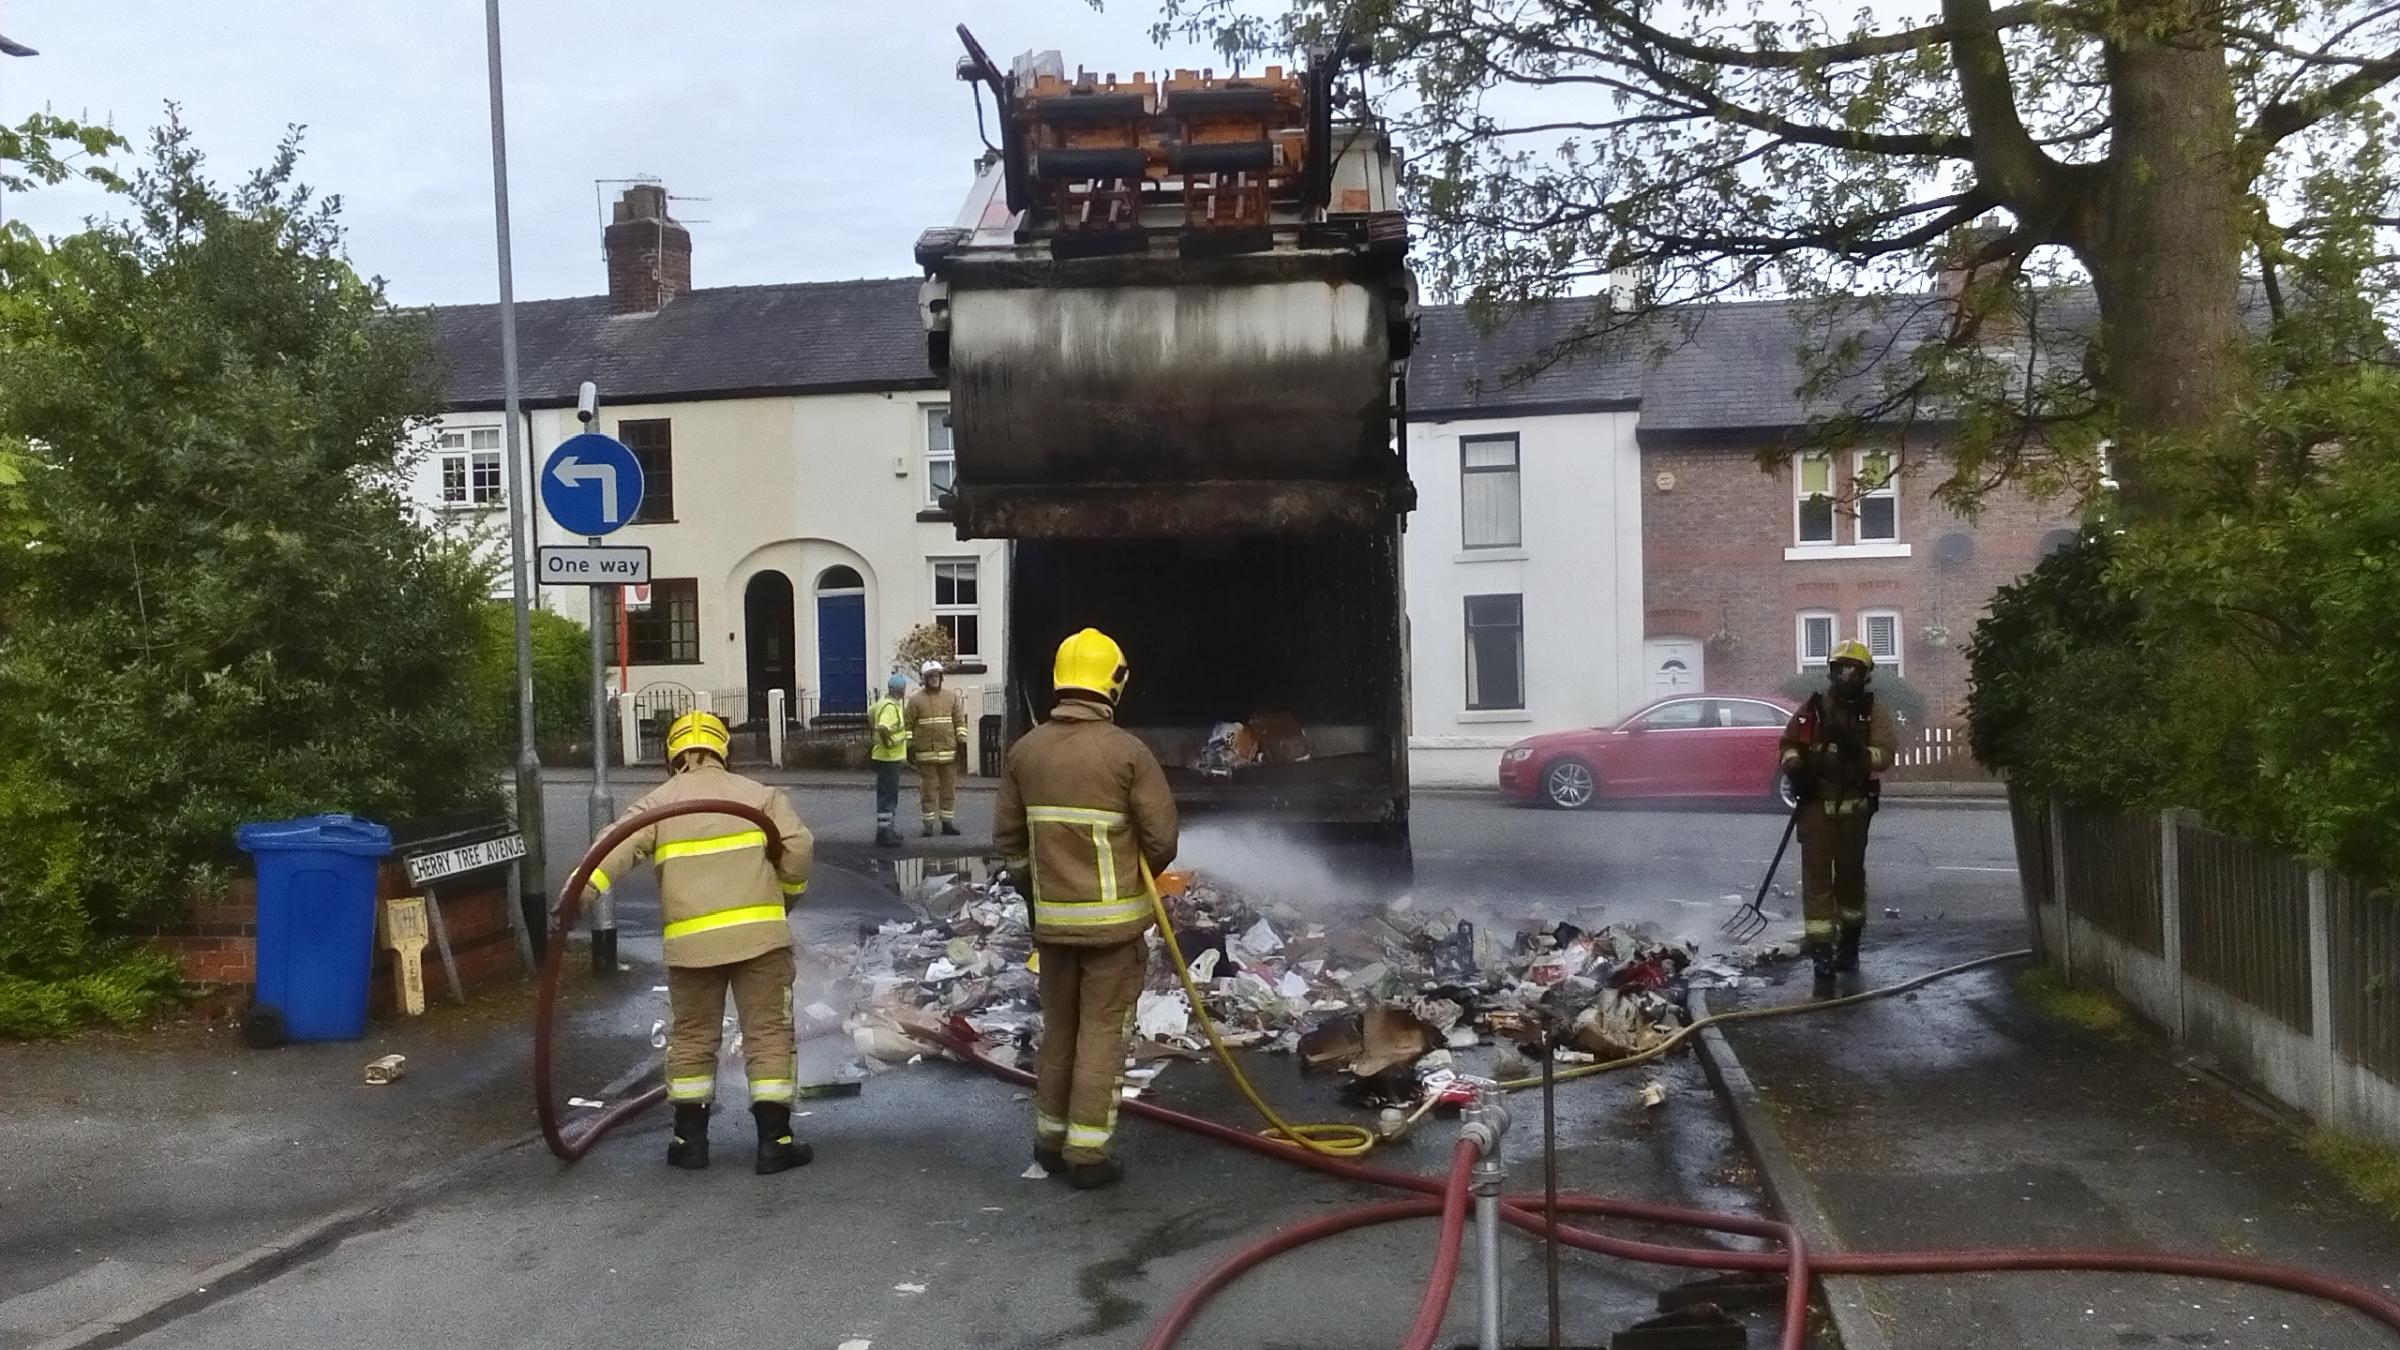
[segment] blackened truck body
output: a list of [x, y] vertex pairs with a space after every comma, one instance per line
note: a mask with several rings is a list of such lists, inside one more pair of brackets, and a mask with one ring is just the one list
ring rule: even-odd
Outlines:
[[[1066, 77], [1051, 53], [1000, 72], [971, 43], [961, 78], [975, 78], [1003, 108], [1000, 151], [986, 157], [959, 221], [919, 239], [931, 356], [949, 380], [957, 484], [944, 503], [961, 537], [1009, 539], [1007, 730], [1013, 740], [1047, 709], [1052, 650], [1068, 632], [1096, 626], [1123, 644], [1134, 672], [1118, 720], [1156, 750], [1186, 810], [1334, 827], [1406, 850], [1408, 805], [1406, 652], [1399, 530], [1414, 498], [1402, 456], [1403, 372], [1416, 311], [1389, 143], [1374, 124], [1334, 119], [1334, 56], [1297, 75]], [[1264, 716], [1304, 728], [1307, 757], [1210, 776], [1191, 768], [1214, 726]]]

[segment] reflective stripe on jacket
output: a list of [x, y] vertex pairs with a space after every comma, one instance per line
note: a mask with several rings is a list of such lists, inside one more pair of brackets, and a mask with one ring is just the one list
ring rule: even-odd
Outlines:
[[948, 763], [957, 758], [964, 735], [965, 715], [962, 698], [958, 691], [946, 688], [939, 691], [921, 689], [906, 701], [906, 722], [910, 745], [918, 763]]
[[904, 706], [900, 701], [887, 697], [878, 697], [870, 707], [870, 723], [873, 733], [871, 756], [874, 761], [889, 762], [905, 761], [908, 756], [909, 734]]
[[1176, 806], [1156, 757], [1139, 739], [1115, 726], [1109, 708], [1079, 700], [1063, 700], [1047, 722], [1026, 734], [1008, 751], [995, 809], [994, 844], [1012, 867], [1030, 878], [1032, 919], [1037, 940], [1067, 945], [1108, 946], [1135, 939], [1152, 924], [1152, 872], [1165, 869], [1176, 855], [1178, 828]]
[[[1788, 722], [1780, 741], [1782, 764], [1787, 768], [1795, 767], [1807, 756], [1815, 773], [1812, 795], [1823, 803], [1828, 814], [1848, 814], [1866, 808], [1870, 782], [1890, 765], [1898, 750], [1898, 726], [1888, 707], [1870, 694], [1863, 725], [1857, 711], [1843, 708], [1835, 698], [1816, 694], [1805, 708]], [[1854, 738], [1864, 739], [1863, 755], [1855, 758], [1843, 755], [1839, 742]]]
[[678, 773], [633, 804], [625, 815], [677, 801], [715, 798], [758, 806], [776, 823], [784, 845], [780, 860], [769, 862], [767, 834], [746, 818], [713, 814], [683, 814], [644, 828], [612, 850], [592, 876], [593, 888], [604, 892], [644, 857], [658, 869], [664, 921], [665, 959], [669, 966], [710, 966], [740, 961], [790, 946], [787, 904], [805, 892], [813, 858], [813, 837], [781, 792], [711, 764]]

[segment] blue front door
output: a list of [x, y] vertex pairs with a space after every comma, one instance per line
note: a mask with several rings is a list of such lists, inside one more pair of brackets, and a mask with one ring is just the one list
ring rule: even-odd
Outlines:
[[865, 596], [852, 594], [818, 596], [818, 627], [820, 710], [821, 715], [862, 715], [868, 707]]

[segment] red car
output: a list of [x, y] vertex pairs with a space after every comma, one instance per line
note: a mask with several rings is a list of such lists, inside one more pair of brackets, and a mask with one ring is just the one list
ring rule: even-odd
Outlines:
[[1614, 727], [1552, 732], [1525, 739], [1503, 754], [1498, 783], [1503, 793], [1565, 809], [1580, 809], [1602, 799], [1705, 797], [1790, 801], [1779, 767], [1778, 738], [1798, 706], [1782, 696], [1724, 695], [1674, 697], [1646, 707]]

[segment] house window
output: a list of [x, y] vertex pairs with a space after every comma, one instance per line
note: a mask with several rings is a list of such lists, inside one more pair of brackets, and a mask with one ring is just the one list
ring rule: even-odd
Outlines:
[[977, 563], [971, 560], [936, 560], [933, 564], [933, 610], [935, 623], [950, 636], [955, 652], [960, 659], [974, 659], [980, 654], [979, 609]]
[[1467, 708], [1471, 710], [1521, 709], [1525, 706], [1524, 680], [1522, 598], [1518, 594], [1465, 597]]
[[1522, 544], [1519, 447], [1516, 435], [1466, 437], [1461, 439], [1462, 546], [1467, 549], [1517, 547]]
[[1856, 536], [1860, 543], [1897, 541], [1898, 537], [1897, 520], [1898, 497], [1895, 468], [1891, 455], [1883, 451], [1860, 451], [1856, 457], [1855, 474], [1857, 499]]
[[1803, 456], [1795, 462], [1796, 501], [1795, 506], [1796, 540], [1799, 545], [1831, 545], [1835, 542], [1833, 489], [1830, 457], [1819, 455]]
[[1838, 638], [1836, 616], [1828, 611], [1803, 611], [1797, 617], [1798, 670], [1823, 669]]
[[1889, 669], [1894, 675], [1901, 674], [1904, 664], [1901, 636], [1901, 615], [1893, 610], [1862, 611], [1858, 617], [1860, 640], [1867, 646], [1879, 669]]
[[954, 490], [956, 480], [956, 464], [949, 407], [943, 406], [926, 409], [926, 464], [927, 506], [940, 506], [943, 495]]
[[504, 499], [500, 428], [470, 428], [439, 433], [437, 440], [440, 476], [440, 498], [443, 505], [454, 507], [479, 507], [499, 504]]
[[643, 471], [644, 489], [640, 507], [629, 524], [666, 523], [675, 521], [671, 419], [654, 419], [625, 420], [617, 423], [617, 437], [632, 453]]
[[[630, 641], [631, 665], [695, 664], [700, 660], [697, 579], [654, 579], [648, 609], [626, 611], [623, 627]], [[603, 622], [605, 664], [618, 665], [618, 624]]]

